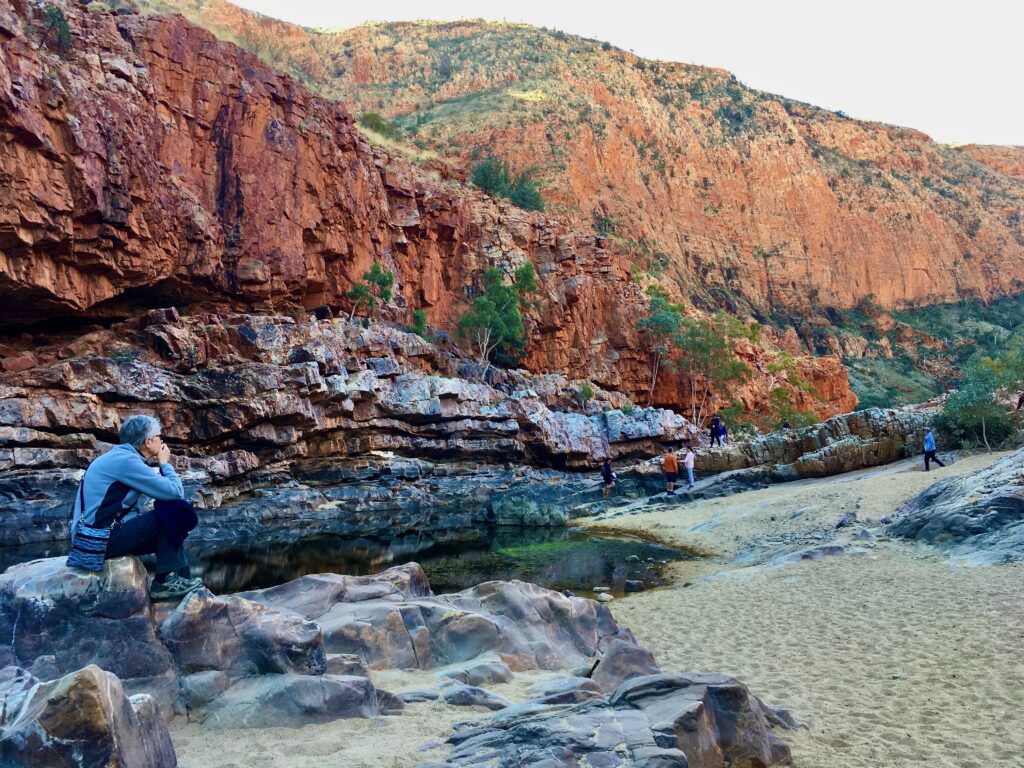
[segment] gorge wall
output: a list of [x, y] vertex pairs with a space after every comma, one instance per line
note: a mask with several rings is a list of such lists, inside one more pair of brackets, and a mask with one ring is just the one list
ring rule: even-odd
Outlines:
[[[343, 294], [375, 260], [397, 274], [397, 298], [383, 317], [406, 322], [412, 308], [423, 307], [433, 325], [449, 329], [479, 289], [483, 269], [494, 264], [509, 272], [530, 259], [536, 266], [541, 291], [527, 314], [529, 338], [524, 364], [532, 371], [557, 371], [628, 394], [647, 393], [650, 366], [634, 325], [645, 303], [640, 285], [630, 278], [630, 256], [612, 239], [579, 232], [563, 217], [526, 212], [489, 198], [367, 143], [344, 106], [309, 93], [289, 76], [271, 70], [253, 56], [176, 17], [148, 17], [65, 6], [73, 43], [64, 55], [41, 43], [44, 32], [37, 8], [0, 0], [0, 137], [0, 285], [6, 298], [2, 325], [27, 336], [10, 335], [1, 354], [9, 371], [31, 368], [31, 346], [50, 343], [32, 336], [32, 329], [81, 329], [84, 322], [129, 318], [150, 305], [271, 313], [287, 307], [349, 306]], [[835, 358], [799, 361], [799, 372], [817, 388], [809, 393], [765, 372], [773, 354], [761, 346], [740, 350], [757, 374], [740, 395], [752, 410], [765, 406], [771, 386], [791, 387], [794, 406], [827, 415], [854, 407], [844, 370]], [[661, 405], [684, 406], [688, 388], [666, 375], [654, 399]]]
[[886, 309], [1019, 293], [1024, 287], [1024, 187], [1021, 148], [938, 145], [916, 130], [863, 121], [748, 88], [723, 70], [643, 59], [609, 44], [525, 25], [476, 21], [369, 24], [338, 32], [302, 28], [242, 10], [222, 0], [142, 0], [146, 8], [179, 12], [291, 73], [321, 93], [344, 100], [357, 114], [374, 110], [395, 121], [409, 147], [438, 152], [462, 175], [483, 155], [494, 152], [519, 170], [536, 167], [548, 205], [581, 229], [603, 231], [630, 252], [640, 268], [696, 302], [756, 316], [827, 317], [826, 308], [850, 308], [869, 297]]

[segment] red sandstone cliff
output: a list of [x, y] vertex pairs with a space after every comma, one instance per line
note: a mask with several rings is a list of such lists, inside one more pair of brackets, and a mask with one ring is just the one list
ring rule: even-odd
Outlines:
[[484, 152], [496, 152], [518, 168], [538, 166], [546, 200], [580, 229], [609, 229], [639, 264], [699, 303], [745, 313], [822, 317], [822, 307], [850, 308], [869, 295], [884, 308], [919, 306], [976, 295], [986, 299], [1024, 289], [1024, 186], [1020, 172], [1020, 149], [938, 146], [920, 131], [861, 121], [747, 88], [722, 70], [642, 59], [606, 44], [523, 25], [479, 22], [371, 24], [337, 32], [307, 30], [246, 12], [220, 0], [143, 0], [148, 6], [180, 12], [292, 73], [323, 93], [346, 101], [355, 113], [375, 110], [395, 119], [416, 146], [439, 151], [465, 170]]
[[[528, 320], [531, 335], [525, 364], [534, 371], [559, 370], [628, 393], [646, 392], [648, 366], [633, 325], [645, 302], [629, 273], [629, 259], [612, 242], [577, 232], [562, 218], [521, 211], [430, 175], [366, 143], [343, 106], [310, 94], [293, 80], [178, 17], [144, 17], [67, 8], [74, 42], [66, 58], [40, 43], [39, 21], [25, 5], [0, 0], [0, 137], [0, 177], [0, 275], [7, 327], [63, 316], [128, 316], [143, 306], [169, 303], [271, 310], [289, 306], [347, 305], [342, 295], [374, 260], [383, 261], [399, 277], [395, 318], [403, 321], [411, 308], [424, 306], [433, 325], [451, 328], [489, 263], [511, 269], [529, 259], [536, 265], [542, 290]], [[854, 403], [842, 366], [833, 358], [802, 363], [823, 394], [804, 403], [824, 415], [850, 409]], [[755, 378], [743, 393], [750, 406], [767, 401], [767, 381]], [[684, 402], [683, 387], [659, 391], [659, 401], [678, 406]], [[772, 354], [759, 348], [747, 353], [756, 364]]]

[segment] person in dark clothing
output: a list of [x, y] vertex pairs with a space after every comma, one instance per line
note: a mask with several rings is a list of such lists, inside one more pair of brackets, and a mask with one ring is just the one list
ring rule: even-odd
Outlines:
[[1021, 410], [1024, 406], [1024, 391], [1019, 396], [1017, 401], [1016, 410]]
[[932, 430], [929, 428], [926, 433], [924, 440], [924, 452], [925, 470], [930, 472], [929, 462], [933, 461], [940, 466], [944, 467], [945, 465], [937, 456], [937, 448], [935, 439]]
[[[67, 561], [68, 566], [98, 571], [103, 569], [104, 560], [127, 555], [156, 554], [156, 575], [150, 590], [151, 600], [180, 598], [203, 585], [201, 579], [192, 577], [183, 544], [188, 531], [195, 525], [195, 511], [184, 498], [184, 488], [170, 461], [170, 450], [162, 441], [159, 421], [152, 417], [139, 415], [126, 419], [120, 430], [121, 443], [92, 462], [86, 470], [76, 496], [71, 527], [71, 546]], [[156, 500], [153, 511], [143, 512], [141, 506], [144, 496]], [[157, 458], [160, 467], [153, 468], [146, 462]]]
[[721, 423], [721, 419], [717, 413], [714, 413], [708, 425], [709, 433], [709, 437], [712, 445], [714, 445], [717, 437], [718, 429]]
[[611, 466], [610, 461], [607, 457], [602, 464], [601, 473], [603, 481], [603, 492], [605, 501], [609, 498], [610, 492], [615, 485], [617, 478]]
[[728, 436], [728, 432], [727, 428], [724, 423], [720, 423], [716, 431], [716, 438], [720, 447], [724, 445], [726, 441]]

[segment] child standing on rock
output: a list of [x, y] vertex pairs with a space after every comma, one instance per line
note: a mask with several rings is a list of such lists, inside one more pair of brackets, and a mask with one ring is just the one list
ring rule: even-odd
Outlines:
[[687, 491], [692, 490], [695, 484], [694, 479], [694, 473], [695, 455], [692, 449], [692, 446], [687, 446], [687, 450], [684, 459], [684, 465], [687, 474], [688, 484]]

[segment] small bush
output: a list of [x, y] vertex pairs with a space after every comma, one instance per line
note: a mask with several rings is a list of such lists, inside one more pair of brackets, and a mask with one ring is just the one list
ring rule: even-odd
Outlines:
[[425, 311], [421, 309], [416, 309], [412, 314], [412, 321], [411, 332], [426, 340], [430, 340], [428, 334], [426, 322], [426, 315]]
[[631, 400], [626, 400], [626, 402], [622, 405], [621, 409], [622, 413], [628, 416], [632, 416], [635, 411], [635, 407]]
[[581, 406], [583, 406], [593, 398], [595, 393], [592, 385], [588, 382], [582, 382], [576, 389], [576, 394]]
[[111, 352], [108, 359], [112, 362], [118, 364], [123, 364], [132, 362], [138, 359], [140, 353], [136, 348], [125, 346], [127, 347], [121, 347]]
[[947, 405], [943, 412], [936, 418], [935, 425], [939, 432], [948, 442], [951, 447], [973, 448], [988, 445], [995, 448], [1005, 446], [1016, 433], [1016, 425], [1012, 414], [999, 402], [989, 401], [976, 404], [968, 408], [951, 408]]
[[379, 113], [373, 112], [363, 113], [358, 124], [387, 138], [396, 138], [400, 137], [402, 133], [400, 128], [394, 122], [384, 119]]
[[533, 177], [534, 169], [528, 169], [517, 176], [513, 175], [508, 164], [499, 158], [488, 156], [473, 168], [471, 180], [473, 184], [491, 196], [509, 199], [512, 203], [525, 210], [540, 211], [544, 209], [544, 202], [536, 181]]

